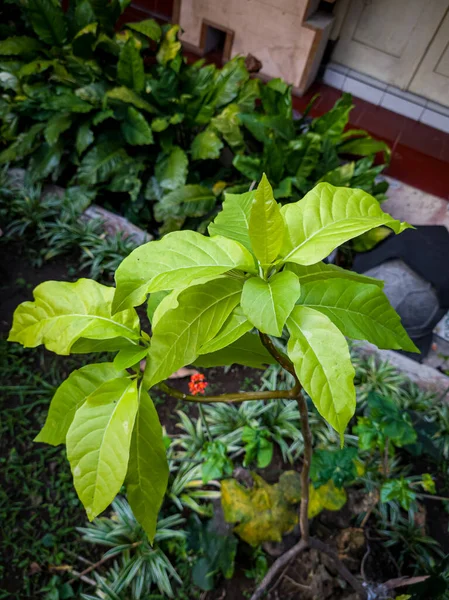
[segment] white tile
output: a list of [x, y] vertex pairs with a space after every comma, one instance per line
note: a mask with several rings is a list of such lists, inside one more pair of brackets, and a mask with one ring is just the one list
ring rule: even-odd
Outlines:
[[382, 98], [384, 94], [384, 91], [362, 82], [352, 78], [348, 76], [345, 80], [343, 87], [343, 91], [348, 92], [357, 97], [367, 101], [375, 105], [379, 105]]
[[330, 62], [327, 64], [327, 68], [329, 68], [342, 74], [345, 75], [349, 72], [349, 67], [344, 66], [338, 63]]
[[426, 106], [427, 102], [426, 98], [400, 89], [394, 86], [388, 85], [386, 91], [398, 97], [418, 105]]
[[420, 121], [423, 123], [435, 128], [443, 131], [449, 134], [449, 117], [445, 116], [441, 114], [426, 108], [421, 116]]
[[418, 105], [414, 103], [399, 97], [388, 92], [386, 92], [381, 102], [381, 106], [387, 109], [410, 118], [414, 120], [418, 120], [425, 109], [424, 106]]
[[345, 79], [345, 75], [336, 71], [332, 69], [327, 68], [324, 74], [323, 78], [323, 82], [332, 87], [341, 90], [343, 86]]
[[433, 102], [429, 100], [426, 104], [426, 108], [428, 108], [428, 109], [446, 116], [449, 116], [449, 108], [446, 107], [438, 103]]
[[382, 90], [386, 90], [387, 84], [376, 79], [366, 74], [350, 69], [348, 70], [347, 76], [358, 81], [365, 83], [375, 88]]

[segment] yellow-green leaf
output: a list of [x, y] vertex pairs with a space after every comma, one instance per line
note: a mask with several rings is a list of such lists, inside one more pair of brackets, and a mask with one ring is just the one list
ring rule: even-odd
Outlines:
[[257, 189], [252, 203], [249, 221], [249, 234], [252, 248], [256, 257], [262, 266], [266, 266], [272, 263], [278, 255], [281, 249], [284, 231], [284, 224], [280, 209], [274, 198], [272, 189], [265, 174], [264, 173]]
[[411, 226], [406, 223], [401, 223], [382, 211], [378, 201], [363, 190], [343, 187], [335, 187], [328, 183], [320, 183], [298, 202], [285, 205], [281, 210], [285, 223], [285, 233], [281, 253], [284, 262], [293, 262], [303, 265], [313, 265], [328, 256], [337, 246], [376, 227], [384, 225], [392, 229], [396, 234]]
[[352, 365], [348, 347], [345, 337], [326, 315], [306, 306], [296, 306], [287, 320], [287, 326], [291, 335], [288, 345], [288, 354], [294, 365], [296, 373], [302, 385], [313, 401], [318, 411], [340, 434], [342, 441], [344, 431], [355, 410], [356, 400], [353, 380], [355, 372]]
[[144, 384], [147, 389], [165, 379], [179, 368], [191, 363], [198, 357], [200, 348], [218, 333], [232, 311], [240, 301], [242, 281], [223, 277], [201, 285], [191, 286], [177, 295], [177, 307], [167, 311], [157, 321], [153, 320], [153, 334], [145, 371]]
[[152, 542], [156, 531], [157, 516], [166, 490], [169, 472], [162, 430], [156, 410], [150, 397], [147, 392], [141, 389], [139, 407], [132, 436], [128, 469], [126, 479], [127, 497], [134, 515], [144, 529]]
[[286, 321], [300, 295], [301, 286], [295, 274], [289, 271], [284, 271], [273, 275], [268, 282], [258, 277], [253, 277], [245, 281], [243, 288], [241, 303], [242, 310], [250, 322], [261, 332], [278, 337], [282, 335], [282, 331]]
[[77, 411], [67, 434], [67, 455], [70, 463], [76, 490], [90, 520], [106, 509], [120, 490], [126, 476], [131, 438], [138, 406], [137, 381], [126, 378], [119, 378], [108, 381], [91, 394]]
[[53, 445], [65, 443], [67, 432], [78, 408], [85, 402], [86, 398], [107, 381], [125, 376], [126, 372], [118, 369], [111, 363], [100, 363], [85, 366], [72, 372], [69, 376], [58, 388], [51, 401], [46, 421], [44, 427], [36, 437], [34, 441], [47, 443]]
[[208, 238], [194, 231], [182, 231], [166, 235], [160, 241], [150, 242], [134, 250], [120, 265], [115, 274], [117, 287], [114, 298], [113, 307], [116, 312], [127, 307], [137, 306], [143, 303], [148, 293], [166, 289], [183, 288], [204, 277], [218, 276], [233, 269], [240, 269], [246, 271], [255, 271], [254, 259], [245, 248], [236, 242], [220, 236]]
[[47, 349], [64, 356], [70, 353], [72, 345], [80, 338], [87, 338], [97, 340], [105, 340], [120, 337], [137, 340], [140, 336], [140, 326], [137, 314], [133, 309], [124, 310], [111, 316], [111, 306], [114, 293], [114, 289], [87, 279], [80, 279], [75, 283], [50, 281], [45, 282], [36, 287], [33, 293], [36, 301], [22, 303], [14, 312], [13, 324], [8, 340], [21, 343], [25, 347], [35, 347], [43, 343]]

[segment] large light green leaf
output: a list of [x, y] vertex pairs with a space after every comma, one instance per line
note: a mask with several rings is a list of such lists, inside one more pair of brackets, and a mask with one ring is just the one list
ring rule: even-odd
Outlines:
[[166, 378], [179, 368], [193, 362], [197, 357], [202, 346], [216, 336], [232, 311], [240, 301], [242, 281], [223, 277], [201, 285], [192, 286], [181, 292], [177, 298], [177, 307], [166, 312], [153, 326], [153, 332], [150, 349], [148, 354], [144, 380], [145, 387], [149, 388]]
[[157, 112], [153, 106], [143, 99], [137, 93], [125, 86], [117, 87], [110, 90], [106, 93], [106, 98], [120, 101], [126, 104], [130, 104], [142, 110], [144, 110], [150, 113], [154, 113]]
[[116, 143], [105, 141], [96, 145], [87, 152], [83, 158], [78, 169], [77, 176], [78, 182], [83, 185], [94, 185], [98, 183], [106, 181], [123, 166], [128, 157], [126, 152], [120, 143]]
[[218, 276], [233, 269], [248, 271], [254, 271], [254, 260], [247, 250], [238, 243], [219, 236], [208, 238], [194, 231], [183, 231], [166, 235], [160, 241], [150, 242], [134, 250], [120, 265], [115, 274], [117, 287], [114, 298], [113, 310], [118, 311], [128, 307], [137, 306], [143, 303], [148, 293], [161, 290], [186, 287], [201, 277]]
[[7, 56], [18, 56], [22, 55], [33, 54], [39, 51], [41, 47], [40, 43], [37, 39], [25, 36], [13, 36], [0, 41], [0, 55]]
[[213, 339], [202, 345], [199, 351], [200, 354], [209, 354], [227, 346], [231, 344], [248, 332], [254, 327], [243, 312], [241, 306], [237, 306], [231, 313], [221, 329]]
[[181, 49], [181, 43], [178, 39], [178, 32], [180, 28], [179, 25], [174, 25], [166, 32], [161, 44], [156, 57], [158, 62], [163, 65], [165, 65], [176, 57], [178, 53]]
[[311, 398], [320, 414], [339, 432], [342, 440], [344, 431], [355, 410], [356, 401], [354, 383], [354, 369], [352, 365], [347, 343], [343, 335], [327, 316], [311, 308], [303, 306], [296, 306], [287, 320], [287, 326], [291, 335], [288, 345], [288, 354], [294, 365], [296, 373], [305, 390]]
[[67, 36], [67, 27], [61, 5], [57, 0], [28, 0], [26, 7], [27, 16], [36, 34], [42, 41], [51, 46], [61, 46], [65, 43]]
[[208, 129], [196, 135], [191, 145], [192, 160], [218, 159], [220, 155], [220, 152], [223, 147], [223, 143], [212, 129]]
[[192, 184], [188, 184], [177, 188], [165, 195], [160, 202], [155, 205], [154, 212], [156, 220], [163, 221], [170, 218], [181, 217], [199, 217], [204, 215], [214, 208], [216, 200], [214, 193], [208, 188], [204, 186]]
[[113, 362], [114, 366], [118, 369], [125, 369], [130, 368], [138, 364], [142, 360], [147, 356], [148, 348], [140, 345], [129, 342], [129, 344], [125, 347], [121, 349], [115, 357]]
[[157, 42], [160, 40], [161, 34], [161, 27], [157, 22], [152, 19], [148, 19], [134, 23], [127, 23], [125, 26]]
[[256, 276], [245, 281], [242, 294], [241, 305], [243, 312], [253, 325], [261, 332], [278, 337], [282, 335], [282, 331], [286, 321], [300, 295], [301, 286], [295, 274], [289, 271], [283, 271], [272, 276], [268, 282]]
[[67, 434], [67, 454], [71, 467], [75, 488], [90, 520], [106, 509], [120, 490], [126, 476], [132, 432], [138, 407], [137, 381], [126, 378], [116, 378], [105, 383], [92, 393], [77, 411]]
[[276, 364], [276, 360], [273, 358], [262, 344], [258, 335], [248, 332], [228, 346], [214, 352], [201, 355], [192, 363], [196, 366], [206, 368], [218, 366], [228, 366], [234, 364], [239, 364], [250, 367], [257, 368], [264, 368], [270, 364]]
[[42, 73], [55, 65], [55, 60], [40, 60], [38, 59], [33, 61], [22, 66], [18, 74], [19, 78], [22, 79], [29, 76]]
[[284, 226], [283, 219], [279, 207], [274, 198], [272, 189], [265, 174], [264, 174], [255, 194], [251, 209], [249, 221], [249, 234], [252, 248], [256, 257], [263, 267], [272, 263], [278, 255], [282, 245]]
[[132, 145], [145, 145], [152, 144], [154, 140], [152, 130], [149, 124], [143, 115], [134, 108], [130, 106], [127, 110], [127, 115], [126, 120], [122, 122], [121, 127], [124, 136], [127, 142]]
[[155, 176], [161, 188], [165, 191], [172, 191], [179, 187], [184, 185], [186, 181], [188, 172], [188, 158], [184, 151], [178, 146], [173, 146], [170, 150], [168, 154], [159, 155], [155, 170]]
[[399, 316], [392, 307], [384, 293], [378, 286], [349, 280], [335, 278], [325, 281], [317, 281], [304, 284], [301, 289], [301, 296], [297, 303], [310, 307], [323, 313], [340, 329], [345, 336], [361, 340], [366, 340], [382, 348], [402, 349], [412, 352], [418, 351], [403, 327]]
[[66, 355], [70, 353], [71, 347], [78, 338], [101, 339], [111, 339], [117, 337], [124, 337], [130, 339], [138, 339], [140, 335], [139, 318], [133, 309], [123, 311], [111, 316], [111, 305], [115, 289], [87, 279], [80, 279], [75, 283], [50, 281], [45, 282], [36, 287], [33, 293], [35, 301], [21, 303], [14, 313], [13, 324], [8, 340], [21, 343], [25, 347], [35, 347], [43, 343], [47, 349], [59, 354]]
[[145, 76], [143, 59], [140, 54], [140, 50], [134, 37], [132, 35], [121, 49], [117, 66], [117, 76], [120, 83], [138, 93], [143, 91], [145, 83]]
[[253, 199], [256, 191], [251, 191], [243, 194], [225, 194], [222, 211], [218, 214], [213, 223], [209, 224], [208, 231], [211, 236], [221, 235], [239, 242], [250, 251], [252, 251], [249, 235], [249, 218]]
[[99, 363], [85, 366], [72, 372], [69, 376], [58, 388], [52, 399], [44, 427], [36, 437], [34, 441], [47, 443], [53, 445], [65, 443], [67, 432], [78, 408], [85, 402], [86, 398], [107, 381], [126, 376], [126, 372], [116, 369], [112, 363]]
[[69, 129], [72, 123], [72, 115], [69, 113], [60, 113], [50, 118], [48, 122], [44, 131], [44, 136], [48, 144], [52, 145], [56, 144], [61, 134], [68, 129]]
[[157, 516], [166, 490], [169, 474], [165, 448], [163, 440], [162, 430], [156, 410], [150, 397], [147, 392], [141, 389], [139, 407], [132, 436], [128, 468], [126, 479], [127, 497], [134, 515], [145, 531], [152, 543], [156, 530]]
[[332, 264], [327, 264], [323, 262], [321, 262], [307, 266], [291, 263], [287, 263], [284, 270], [292, 271], [298, 277], [300, 284], [308, 283], [312, 281], [333, 279], [333, 278], [350, 280], [368, 284], [375, 285], [382, 289], [384, 286], [384, 282], [374, 278], [359, 274]]
[[382, 211], [377, 200], [361, 189], [337, 188], [327, 183], [320, 183], [301, 200], [295, 203], [285, 205], [281, 210], [285, 223], [285, 234], [281, 253], [284, 262], [294, 262], [304, 265], [313, 265], [328, 256], [337, 246], [363, 233], [381, 225], [385, 225], [392, 229], [395, 233], [399, 233], [410, 226], [406, 223], [401, 223]]

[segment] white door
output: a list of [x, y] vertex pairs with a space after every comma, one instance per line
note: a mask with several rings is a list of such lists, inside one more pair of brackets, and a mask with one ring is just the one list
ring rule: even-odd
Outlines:
[[[350, 0], [347, 13], [332, 59], [336, 62], [395, 86], [407, 89], [449, 7], [449, 0]], [[447, 51], [446, 68], [449, 72], [449, 51]]]
[[443, 105], [449, 106], [449, 13], [448, 11], [419, 67], [409, 87], [410, 91], [428, 98]]

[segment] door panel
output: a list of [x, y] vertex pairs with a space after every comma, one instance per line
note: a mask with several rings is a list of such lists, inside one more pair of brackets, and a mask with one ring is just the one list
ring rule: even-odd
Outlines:
[[441, 25], [421, 63], [410, 85], [410, 91], [424, 96], [436, 102], [449, 106], [449, 11], [441, 24]]
[[347, 14], [332, 60], [385, 82], [405, 89], [409, 84], [449, 5], [449, 0], [351, 0]]

